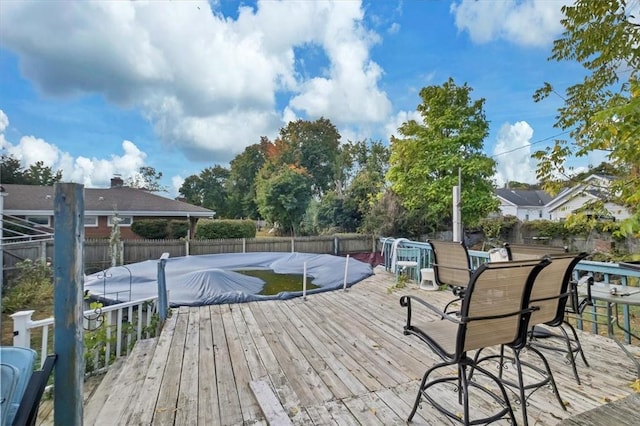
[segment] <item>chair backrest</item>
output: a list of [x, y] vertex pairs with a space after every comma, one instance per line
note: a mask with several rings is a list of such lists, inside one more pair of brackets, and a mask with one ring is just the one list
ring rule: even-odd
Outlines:
[[537, 275], [531, 292], [530, 301], [531, 305], [534, 305], [540, 309], [532, 313], [529, 321], [529, 325], [533, 325], [545, 323], [551, 325], [558, 325], [563, 321], [566, 303], [569, 297], [569, 284], [572, 278], [572, 272], [578, 262], [588, 255], [586, 253], [581, 253], [577, 255], [569, 255], [555, 256], [551, 257], [551, 264], [545, 268]]
[[557, 247], [537, 245], [516, 245], [505, 243], [504, 247], [508, 254], [510, 260], [516, 260], [539, 259], [546, 255], [555, 256], [563, 255], [569, 253], [566, 247]]
[[437, 284], [444, 284], [456, 287], [467, 287], [471, 276], [470, 261], [469, 255], [466, 247], [463, 242], [437, 241], [428, 240], [433, 252], [433, 267]]
[[7, 414], [7, 420], [8, 424], [12, 424], [20, 402], [26, 389], [35, 365], [37, 354], [33, 349], [21, 347], [9, 346], [2, 346], [0, 349], [0, 362], [14, 366], [18, 371], [18, 379]]
[[458, 353], [501, 344], [512, 344], [525, 340], [529, 315], [522, 311], [528, 308], [530, 295], [534, 281], [538, 273], [549, 264], [549, 260], [545, 259], [532, 260], [489, 263], [483, 264], [473, 274], [465, 292], [461, 310], [461, 319], [463, 323], [458, 332]]

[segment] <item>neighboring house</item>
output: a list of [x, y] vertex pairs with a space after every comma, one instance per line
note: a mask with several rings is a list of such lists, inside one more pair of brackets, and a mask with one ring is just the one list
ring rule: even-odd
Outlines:
[[[140, 238], [129, 228], [134, 221], [142, 219], [165, 219], [188, 220], [190, 225], [190, 236], [194, 235], [196, 223], [199, 218], [212, 218], [215, 212], [205, 208], [163, 197], [147, 191], [123, 186], [122, 178], [111, 178], [111, 188], [84, 188], [84, 214], [85, 238], [106, 238], [110, 236], [114, 217], [117, 213], [122, 239], [136, 239]], [[53, 228], [54, 215], [53, 211], [54, 186], [45, 186], [4, 184], [4, 214], [25, 219], [45, 227]]]
[[496, 190], [496, 195], [500, 202], [500, 211], [503, 216], [508, 215], [515, 216], [521, 221], [526, 221], [549, 218], [547, 213], [546, 205], [552, 198], [549, 194], [541, 190], [519, 190], [502, 188]]
[[[568, 215], [581, 211], [586, 206], [595, 201], [604, 201], [604, 207], [608, 212], [609, 218], [617, 221], [626, 219], [630, 217], [631, 213], [624, 207], [609, 201], [610, 197], [608, 191], [611, 180], [608, 176], [593, 174], [586, 178], [582, 183], [570, 188], [564, 190], [546, 205], [550, 220], [562, 220], [566, 219]], [[594, 213], [600, 217], [602, 213]]]

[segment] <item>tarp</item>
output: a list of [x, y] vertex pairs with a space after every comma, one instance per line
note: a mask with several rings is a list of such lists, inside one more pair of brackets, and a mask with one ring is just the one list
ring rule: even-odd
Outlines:
[[[276, 273], [285, 274], [303, 274], [304, 263], [307, 263], [307, 281], [319, 287], [306, 292], [308, 294], [337, 289], [343, 286], [347, 258], [323, 254], [293, 253], [280, 252], [272, 253], [233, 253], [179, 257], [166, 259], [165, 274], [170, 307], [185, 306], [198, 306], [227, 303], [237, 303], [262, 300], [285, 299], [302, 296], [302, 282], [300, 291], [279, 293], [275, 295], [259, 295], [265, 283], [262, 279], [241, 274], [236, 270], [272, 270]], [[85, 277], [85, 290], [90, 297], [114, 303], [153, 297], [157, 295], [158, 260], [150, 260], [142, 262], [115, 267]], [[347, 283], [348, 287], [373, 274], [373, 269], [369, 264], [350, 258], [347, 271]]]

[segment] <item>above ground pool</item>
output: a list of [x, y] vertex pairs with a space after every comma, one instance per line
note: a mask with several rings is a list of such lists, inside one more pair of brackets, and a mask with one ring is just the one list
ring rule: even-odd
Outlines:
[[[348, 287], [373, 274], [371, 265], [354, 259], [324, 254], [294, 253], [279, 252], [275, 253], [232, 253], [179, 257], [166, 259], [165, 274], [170, 307], [185, 306], [196, 306], [278, 299], [288, 299], [302, 295], [302, 278], [299, 291], [287, 291], [272, 295], [260, 294], [266, 282], [260, 278], [246, 275], [235, 271], [270, 270], [277, 274], [298, 274], [302, 277], [306, 265], [307, 282], [318, 287], [306, 292], [310, 294], [343, 288], [346, 272], [346, 283]], [[84, 290], [89, 297], [109, 303], [116, 303], [142, 299], [157, 296], [158, 288], [157, 281], [159, 260], [151, 260], [115, 267], [85, 277]]]

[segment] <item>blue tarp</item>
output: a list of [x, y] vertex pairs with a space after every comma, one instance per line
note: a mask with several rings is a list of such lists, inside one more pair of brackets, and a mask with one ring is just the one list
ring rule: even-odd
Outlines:
[[[344, 281], [346, 258], [324, 254], [292, 253], [279, 252], [273, 253], [234, 253], [179, 257], [166, 259], [165, 275], [170, 307], [183, 306], [196, 306], [278, 299], [286, 299], [302, 296], [302, 282], [300, 291], [292, 292], [282, 292], [275, 295], [259, 295], [265, 285], [262, 279], [241, 274], [233, 271], [242, 270], [272, 270], [276, 273], [285, 274], [303, 274], [304, 262], [307, 266], [307, 281], [319, 287], [307, 292], [309, 294], [342, 288]], [[113, 268], [87, 276], [84, 287], [89, 296], [109, 302], [121, 302], [157, 296], [158, 259]], [[347, 273], [347, 283], [348, 287], [373, 274], [373, 269], [369, 264], [350, 258]]]

